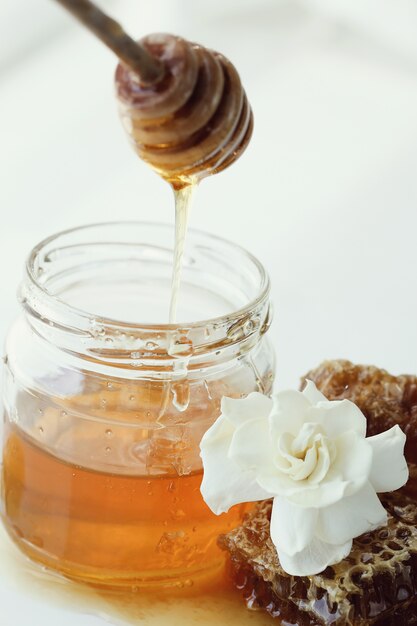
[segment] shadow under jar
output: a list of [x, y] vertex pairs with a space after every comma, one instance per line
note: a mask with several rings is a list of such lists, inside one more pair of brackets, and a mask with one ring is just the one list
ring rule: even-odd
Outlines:
[[221, 396], [242, 397], [255, 390], [270, 394], [274, 369], [273, 354], [264, 335], [270, 323], [269, 281], [260, 263], [243, 249], [221, 239], [194, 230], [188, 235], [183, 267], [179, 319], [204, 320], [190, 323], [165, 324], [169, 307], [174, 231], [170, 226], [142, 223], [110, 223], [79, 228], [59, 234], [42, 242], [30, 254], [20, 292], [22, 313], [10, 330], [6, 344], [3, 400], [5, 413], [2, 476], [2, 518], [11, 537], [29, 557], [69, 577], [98, 585], [117, 587], [187, 587], [222, 569], [225, 559], [215, 543], [218, 535], [238, 525], [248, 505], [238, 506], [218, 517], [211, 513], [200, 495], [202, 468], [198, 447], [202, 436], [219, 415]]

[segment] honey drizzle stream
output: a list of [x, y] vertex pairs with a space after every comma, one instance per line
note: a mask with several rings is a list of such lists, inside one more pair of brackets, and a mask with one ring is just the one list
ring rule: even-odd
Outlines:
[[171, 293], [171, 297], [169, 313], [169, 324], [176, 323], [179, 294], [180, 289], [182, 265], [189, 214], [194, 190], [197, 187], [195, 182], [178, 189], [174, 188], [175, 204], [175, 241]]

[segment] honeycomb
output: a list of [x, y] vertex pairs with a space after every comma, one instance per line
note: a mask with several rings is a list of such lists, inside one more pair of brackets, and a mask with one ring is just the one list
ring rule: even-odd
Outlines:
[[403, 626], [417, 623], [417, 504], [402, 493], [384, 494], [380, 499], [388, 512], [388, 526], [355, 538], [351, 553], [346, 559], [317, 575], [306, 577], [295, 577], [288, 574], [281, 568], [276, 551], [269, 534], [269, 526], [272, 501], [262, 501], [246, 518], [242, 526], [219, 538], [219, 545], [230, 552], [231, 558], [230, 563], [236, 586], [241, 589], [249, 608], [262, 608], [288, 625], [307, 626], [335, 625], [362, 626], [375, 624], [379, 626]]
[[279, 618], [285, 626], [312, 626], [330, 625], [365, 626], [375, 624], [379, 626], [407, 626], [417, 623], [417, 377], [409, 375], [393, 376], [386, 371], [373, 366], [355, 365], [346, 360], [325, 361], [302, 378], [302, 388], [306, 379], [312, 380], [329, 400], [349, 399], [358, 405], [367, 418], [367, 435], [372, 436], [399, 424], [407, 436], [405, 452], [410, 471], [409, 483], [397, 492], [381, 495], [381, 501], [388, 513], [388, 523], [386, 527], [363, 535], [354, 540], [352, 551], [346, 559], [315, 576], [305, 577], [290, 576], [281, 568], [269, 531], [272, 502], [267, 500], [258, 504], [240, 527], [219, 538], [219, 545], [230, 553], [230, 565], [236, 586], [242, 591], [249, 608], [260, 608]]

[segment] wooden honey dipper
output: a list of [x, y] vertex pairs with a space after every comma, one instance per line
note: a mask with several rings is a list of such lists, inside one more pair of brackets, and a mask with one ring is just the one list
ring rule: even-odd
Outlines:
[[253, 115], [238, 74], [232, 63], [220, 54], [176, 36], [165, 34], [148, 35], [137, 43], [125, 33], [121, 26], [88, 0], [56, 0], [79, 19], [118, 55], [120, 61], [116, 73], [116, 89], [122, 121], [136, 152], [176, 189], [180, 189], [207, 176], [225, 169], [239, 157], [249, 143], [253, 127]]

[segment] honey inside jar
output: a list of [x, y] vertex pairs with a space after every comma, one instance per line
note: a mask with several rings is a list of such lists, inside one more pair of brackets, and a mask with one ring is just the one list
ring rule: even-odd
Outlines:
[[[240, 523], [245, 506], [234, 507], [228, 514], [218, 517], [212, 514], [203, 501], [199, 490], [202, 476], [201, 470], [190, 470], [180, 466], [192, 450], [184, 451], [188, 443], [161, 441], [155, 446], [153, 464], [155, 474], [135, 474], [136, 454], [140, 465], [143, 443], [147, 434], [144, 430], [97, 424], [87, 426], [72, 419], [71, 412], [56, 417], [51, 409], [38, 418], [36, 427], [45, 441], [45, 446], [7, 421], [3, 466], [3, 487], [4, 511], [9, 531], [22, 549], [37, 560], [73, 578], [114, 586], [142, 584], [148, 586], [158, 583], [182, 587], [211, 575], [223, 565], [223, 555], [215, 543], [219, 534]], [[171, 454], [178, 466], [169, 469], [166, 457]], [[67, 462], [64, 456], [71, 456], [80, 462]], [[51, 451], [58, 448], [64, 458], [58, 457]], [[157, 455], [162, 455], [161, 464], [159, 471]], [[83, 467], [83, 460], [92, 467]], [[69, 455], [76, 447], [77, 453]]]
[[[261, 265], [237, 246], [204, 234], [190, 232], [184, 259], [179, 318], [187, 315], [202, 322], [165, 324], [171, 282], [173, 228], [158, 225], [114, 223], [83, 228], [51, 238], [34, 249], [20, 293], [23, 311], [8, 335], [4, 382], [5, 421], [2, 476], [2, 516], [9, 534], [22, 550], [33, 559], [73, 579], [107, 587], [196, 589], [222, 570], [225, 558], [217, 545], [218, 535], [239, 524], [248, 505], [244, 503], [217, 517], [205, 505], [200, 492], [202, 469], [199, 446], [202, 436], [219, 415], [222, 396], [242, 397], [253, 391], [268, 393], [272, 385], [274, 362], [265, 333], [269, 324], [269, 284]], [[145, 319], [140, 326], [133, 320]]]

